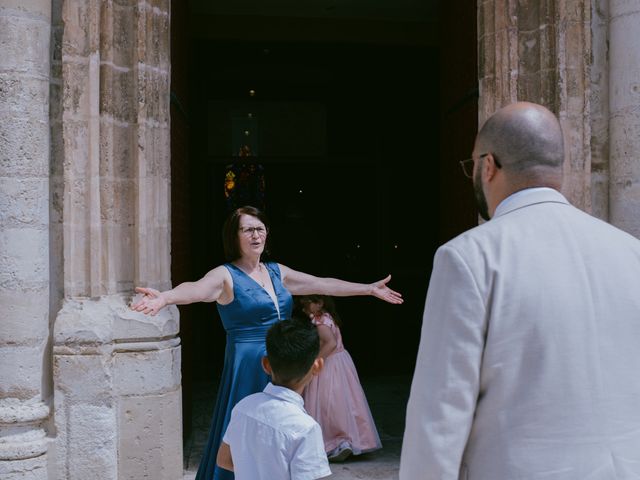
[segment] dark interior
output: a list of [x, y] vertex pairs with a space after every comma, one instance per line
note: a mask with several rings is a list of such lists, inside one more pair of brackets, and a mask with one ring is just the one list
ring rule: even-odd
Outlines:
[[[477, 223], [471, 183], [461, 173], [458, 161], [470, 155], [477, 126], [477, 85], [475, 5], [453, 6], [438, 3], [422, 23], [342, 18], [301, 19], [263, 16], [200, 15], [186, 2], [172, 1], [172, 284], [199, 278], [224, 260], [220, 236], [222, 223], [228, 210], [249, 202], [263, 208], [270, 219], [270, 258], [292, 268], [316, 275], [368, 283], [392, 274], [390, 287], [403, 293], [404, 305], [391, 306], [371, 297], [338, 298], [336, 304], [343, 321], [343, 338], [361, 376], [411, 374], [414, 365], [433, 255], [440, 244]], [[226, 339], [214, 304], [197, 304], [181, 308], [181, 325], [185, 435], [189, 434], [190, 400], [197, 382], [220, 375]], [[247, 172], [251, 164], [255, 172], [249, 182], [264, 181], [264, 190], [236, 185], [244, 194], [225, 199], [225, 174], [231, 169]], [[244, 145], [250, 147], [252, 156], [237, 156]]]

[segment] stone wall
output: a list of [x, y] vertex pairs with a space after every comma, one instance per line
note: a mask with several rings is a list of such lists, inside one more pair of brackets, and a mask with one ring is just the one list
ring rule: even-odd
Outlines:
[[640, 81], [640, 50], [637, 33], [640, 29], [640, 10], [636, 1], [622, 0], [480, 0], [478, 4], [479, 45], [480, 123], [501, 106], [521, 99], [544, 104], [559, 116], [565, 136], [565, 162], [563, 192], [574, 205], [640, 237]]
[[479, 103], [479, 122], [480, 126], [495, 110], [515, 101], [529, 101], [545, 105], [559, 117], [565, 136], [565, 177], [563, 192], [573, 204], [587, 211], [591, 211], [591, 138], [589, 84], [589, 67], [591, 59], [591, 10], [589, 1], [561, 0], [478, 0], [478, 49], [480, 98]]
[[609, 56], [609, 106], [608, 110], [609, 126], [609, 158], [610, 172], [609, 195], [609, 218], [612, 223], [640, 238], [640, 40], [640, 6], [636, 0], [609, 0]]
[[51, 2], [43, 0], [0, 0], [0, 322], [0, 479], [47, 479], [47, 445], [44, 424], [49, 414], [45, 391], [48, 377], [46, 352], [49, 335], [49, 94]]

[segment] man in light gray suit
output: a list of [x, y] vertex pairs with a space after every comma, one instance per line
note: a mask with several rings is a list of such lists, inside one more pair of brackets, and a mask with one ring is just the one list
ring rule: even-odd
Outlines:
[[408, 406], [400, 470], [400, 480], [589, 480], [640, 479], [640, 240], [571, 206], [560, 192], [564, 154], [561, 128], [555, 116], [543, 106], [517, 102], [498, 111], [481, 127], [469, 165], [481, 216], [491, 220], [460, 235], [438, 249], [427, 296], [420, 345]]

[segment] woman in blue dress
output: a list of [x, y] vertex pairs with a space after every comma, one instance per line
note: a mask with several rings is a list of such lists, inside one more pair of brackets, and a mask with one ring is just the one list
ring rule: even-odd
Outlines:
[[195, 480], [233, 480], [233, 473], [216, 466], [217, 451], [229, 420], [232, 408], [245, 396], [262, 391], [269, 380], [261, 365], [261, 359], [266, 353], [265, 344], [266, 332], [272, 324], [290, 317], [292, 309], [292, 295], [318, 294], [340, 296], [371, 295], [393, 304], [402, 304], [402, 296], [386, 286], [391, 277], [369, 284], [349, 282], [333, 278], [322, 278], [297, 271], [278, 263], [260, 261], [268, 239], [268, 222], [262, 211], [250, 206], [237, 208], [224, 223], [223, 230], [223, 249], [228, 262], [213, 269], [198, 281], [183, 283], [170, 290], [161, 292], [151, 288], [135, 288], [143, 297], [130, 307], [136, 311], [153, 315], [169, 304], [183, 305], [198, 302], [216, 302], [227, 337], [223, 369], [208, 442]]

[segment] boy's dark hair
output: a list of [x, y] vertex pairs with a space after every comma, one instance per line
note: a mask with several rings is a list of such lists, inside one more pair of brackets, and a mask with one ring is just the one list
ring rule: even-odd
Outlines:
[[267, 332], [266, 341], [267, 356], [274, 376], [280, 384], [288, 385], [304, 377], [310, 369], [319, 352], [320, 343], [316, 327], [305, 317], [293, 316], [292, 318], [281, 321], [273, 325]]

